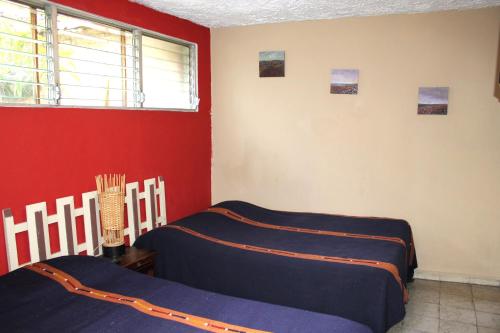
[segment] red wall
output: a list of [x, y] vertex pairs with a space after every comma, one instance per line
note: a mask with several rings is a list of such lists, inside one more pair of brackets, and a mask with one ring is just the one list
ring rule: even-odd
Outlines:
[[[0, 107], [0, 208], [12, 208], [15, 221], [25, 220], [25, 205], [46, 200], [50, 214], [55, 213], [55, 198], [74, 194], [78, 208], [81, 203], [80, 193], [95, 189], [94, 175], [101, 173], [117, 172], [125, 173], [128, 181], [135, 181], [162, 175], [166, 179], [168, 220], [174, 220], [209, 206], [211, 201], [211, 124], [210, 29], [124, 0], [56, 0], [61, 4], [193, 42], [198, 44], [198, 69], [200, 106], [198, 112], [172, 112], [140, 111], [12, 107]], [[2, 222], [0, 228], [0, 274], [7, 273], [7, 266], [3, 228]]]

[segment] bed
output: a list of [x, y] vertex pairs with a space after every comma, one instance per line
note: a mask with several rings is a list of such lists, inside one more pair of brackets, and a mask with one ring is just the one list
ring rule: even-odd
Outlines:
[[405, 312], [404, 305], [408, 298], [406, 284], [417, 264], [410, 228], [406, 221], [393, 219], [350, 217], [346, 216], [272, 211], [243, 202], [231, 201], [218, 204], [206, 210], [144, 234], [136, 240], [135, 246], [156, 251], [155, 275], [159, 277], [218, 293], [339, 316], [367, 325], [375, 332], [385, 332], [392, 326], [403, 319]]
[[196, 289], [177, 283], [155, 278], [122, 268], [109, 261], [89, 256], [63, 256], [39, 263], [35, 263], [16, 270], [0, 278], [0, 294], [2, 298], [0, 305], [0, 321], [5, 332], [55, 332], [59, 331], [98, 332], [222, 332], [244, 333], [271, 332], [320, 332], [367, 333], [372, 332], [368, 327], [342, 318], [295, 309], [236, 298]]
[[369, 235], [369, 237], [379, 237], [379, 239], [401, 243], [406, 248], [407, 264], [407, 269], [406, 280], [409, 282], [413, 280], [414, 271], [418, 266], [411, 226], [406, 220], [390, 218], [339, 215], [296, 212], [291, 212], [271, 210], [241, 201], [224, 201], [210, 208], [209, 211], [214, 211], [235, 218], [245, 218], [257, 221], [261, 221], [267, 224], [271, 224], [282, 227], [287, 226], [302, 228], [310, 228], [320, 230], [326, 230], [343, 233], [349, 233], [353, 236]]
[[[99, 225], [99, 209], [96, 191], [82, 193], [81, 207], [75, 207], [73, 196], [56, 199], [56, 213], [48, 215], [46, 202], [37, 203], [26, 206], [26, 221], [15, 223], [11, 209], [2, 209], [9, 273], [0, 277], [0, 320], [2, 331], [11, 332], [56, 332], [60, 331], [105, 332], [139, 331], [144, 332], [229, 332], [236, 333], [279, 332], [314, 332], [365, 333], [372, 332], [368, 326], [343, 318], [228, 296], [197, 289], [178, 283], [155, 278], [126, 269], [101, 258], [101, 231]], [[124, 232], [132, 242], [142, 229], [152, 230], [166, 224], [165, 186], [160, 176], [157, 182], [153, 179], [144, 180], [144, 192], [140, 192], [138, 182], [126, 184], [127, 196], [128, 225]], [[18, 234], [28, 232], [29, 261], [24, 261], [18, 255]], [[83, 218], [84, 240], [80, 242], [76, 222], [79, 217]], [[51, 245], [57, 235], [60, 249], [53, 249]], [[141, 217], [141, 209], [146, 209], [144, 222]], [[55, 235], [49, 229], [58, 231]]]

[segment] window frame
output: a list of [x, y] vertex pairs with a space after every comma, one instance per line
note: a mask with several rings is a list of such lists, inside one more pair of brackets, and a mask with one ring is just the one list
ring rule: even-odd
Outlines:
[[[47, 44], [47, 55], [51, 60], [48, 67], [50, 79], [48, 83], [52, 85], [52, 89], [49, 89], [49, 96], [50, 102], [46, 104], [0, 103], [0, 107], [58, 108], [66, 109], [70, 108], [85, 109], [123, 110], [154, 111], [199, 112], [198, 77], [198, 45], [197, 43], [170, 36], [154, 31], [98, 15], [51, 2], [46, 0], [7, 0], [9, 1], [34, 7], [45, 11], [47, 24], [47, 40], [51, 39]], [[60, 91], [58, 43], [57, 22], [57, 16], [59, 13], [65, 15], [106, 25], [130, 32], [133, 37], [134, 50], [133, 61], [134, 73], [137, 69], [137, 77], [133, 80], [134, 86], [134, 102], [135, 106], [131, 107], [117, 106], [109, 106], [59, 105]], [[144, 97], [143, 87], [142, 50], [142, 35], [160, 40], [185, 46], [190, 48], [189, 76], [190, 78], [190, 107], [186, 108], [143, 107]]]

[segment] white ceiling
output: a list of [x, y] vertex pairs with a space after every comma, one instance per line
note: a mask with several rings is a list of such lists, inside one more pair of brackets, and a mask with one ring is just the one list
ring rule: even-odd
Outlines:
[[231, 0], [130, 0], [160, 11], [184, 18], [208, 27], [220, 27], [259, 24], [279, 22], [338, 18], [343, 17], [380, 15], [404, 13], [416, 13], [445, 10], [478, 8], [483, 7], [500, 5], [500, 0]]

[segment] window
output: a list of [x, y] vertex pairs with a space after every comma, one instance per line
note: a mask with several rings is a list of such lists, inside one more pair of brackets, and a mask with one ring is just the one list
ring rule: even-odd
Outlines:
[[41, 7], [37, 7], [6, 0], [0, 0], [0, 104], [45, 104], [72, 106], [175, 109], [182, 110], [196, 110], [198, 105], [197, 90], [196, 45], [152, 32], [140, 30], [134, 27], [49, 4], [44, 1], [32, 1]]
[[133, 74], [132, 33], [124, 30], [65, 15], [59, 14], [57, 18], [59, 67], [59, 78], [61, 93], [60, 105], [78, 105], [130, 107], [134, 107], [133, 84]]
[[190, 83], [190, 48], [186, 46], [146, 36], [142, 36], [143, 90], [145, 94], [144, 106], [149, 107], [167, 107], [167, 105], [171, 105], [176, 108], [186, 108], [191, 104], [190, 95], [191, 88]]
[[7, 1], [0, 1], [0, 103], [47, 104], [49, 103], [48, 92], [47, 47], [45, 21], [45, 15], [44, 11], [36, 8]]

